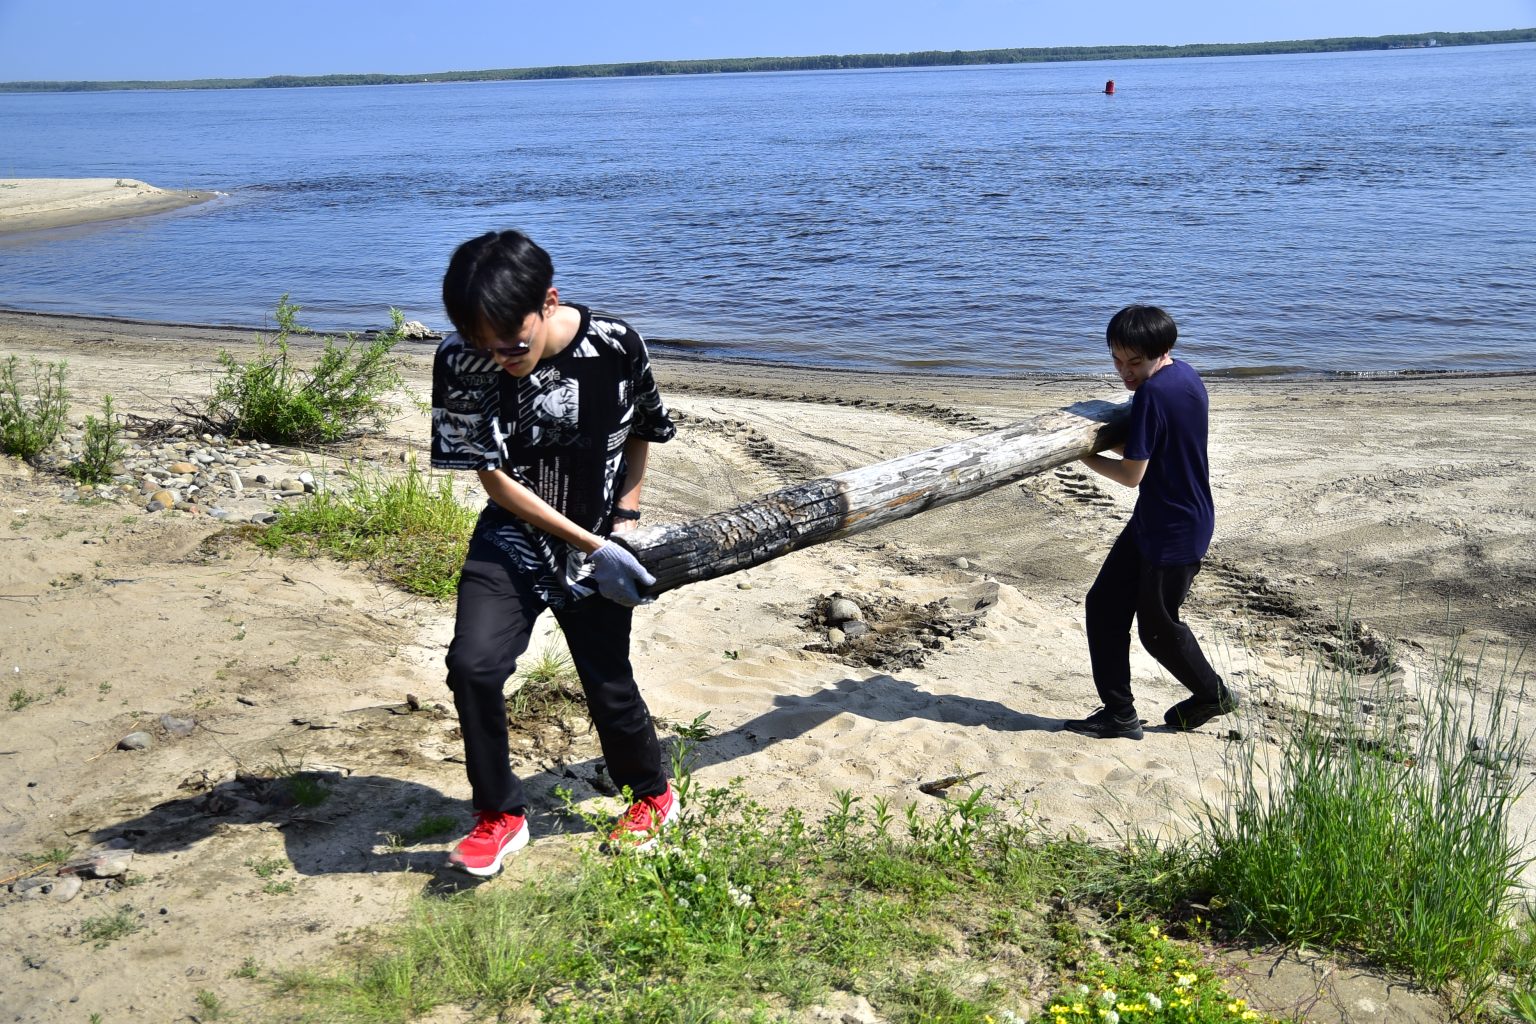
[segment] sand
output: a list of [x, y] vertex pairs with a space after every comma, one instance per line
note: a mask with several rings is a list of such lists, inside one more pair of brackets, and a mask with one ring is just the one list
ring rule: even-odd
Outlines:
[[207, 201], [215, 197], [213, 192], [193, 190], [167, 190], [130, 178], [0, 178], [0, 234], [48, 229], [159, 213]]
[[[788, 555], [744, 573], [679, 589], [637, 613], [633, 645], [641, 685], [658, 720], [677, 725], [707, 714], [713, 737], [697, 745], [696, 779], [818, 814], [840, 791], [936, 807], [920, 784], [970, 772], [993, 800], [1034, 813], [1045, 826], [1108, 841], [1129, 826], [1167, 835], [1188, 828], [1199, 800], [1221, 800], [1230, 726], [1260, 736], [1298, 702], [1307, 649], [1343, 613], [1396, 650], [1395, 666], [1372, 681], [1383, 693], [1418, 694], [1452, 641], [1496, 663], [1535, 637], [1536, 392], [1530, 375], [1294, 382], [1210, 381], [1217, 539], [1185, 612], [1222, 672], [1249, 696], [1248, 713], [1185, 735], [1164, 730], [1161, 712], [1183, 694], [1138, 647], [1132, 657], [1146, 740], [1095, 741], [1059, 731], [1061, 720], [1095, 708], [1082, 622], [1082, 596], [1132, 505], [1132, 493], [1070, 466], [867, 534]], [[128, 889], [92, 882], [70, 902], [2, 895], [5, 1008], [23, 1021], [169, 1020], [194, 1011], [197, 991], [214, 990], [236, 1014], [257, 1014], [267, 990], [231, 973], [249, 957], [267, 969], [321, 966], [355, 930], [397, 921], [408, 898], [434, 882], [446, 841], [400, 846], [389, 839], [432, 813], [466, 819], [464, 779], [440, 666], [453, 606], [404, 595], [358, 567], [266, 555], [206, 515], [144, 512], [138, 502], [80, 502], [68, 481], [0, 459], [0, 669], [36, 702], [0, 713], [0, 875], [23, 871], [25, 855], [119, 837], [135, 851]], [[682, 423], [676, 441], [654, 449], [645, 495], [647, 521], [687, 520], [790, 483], [958, 439], [1118, 388], [1109, 376], [1026, 381], [902, 377], [661, 361], [656, 376]], [[248, 353], [252, 333], [0, 312], [0, 355], [68, 361], [78, 418], [112, 392], [120, 408], [151, 418], [171, 416], [171, 400], [206, 393], [218, 347]], [[558, 813], [555, 786], [609, 804], [591, 735], [531, 728], [516, 741], [516, 764], [534, 793], [534, 842], [510, 870], [514, 878], [554, 869], [585, 836]], [[1232, 969], [1258, 1000], [1279, 1012], [1324, 991], [1309, 1020], [1438, 1020], [1436, 1003], [1375, 977], [1316, 965], [1286, 989], [1255, 959]], [[913, 626], [939, 622], [957, 634], [927, 651], [898, 627], [876, 661], [833, 650], [806, 619], [834, 591]], [[327, 772], [332, 795], [314, 810], [272, 809], [235, 771], [264, 775], [291, 765]], [[425, 461], [428, 419], [409, 404], [381, 437], [312, 459], [320, 466], [357, 454], [387, 468], [412, 451]], [[83, 922], [128, 905], [142, 929], [99, 950], [80, 936]], [[407, 352], [410, 394], [428, 396], [431, 346]], [[285, 857], [290, 891], [270, 892], [251, 864]], [[135, 728], [155, 735], [148, 751], [113, 749]], [[162, 714], [196, 722], [189, 736], [167, 734]], [[1525, 798], [1516, 825], [1530, 828], [1533, 798]]]

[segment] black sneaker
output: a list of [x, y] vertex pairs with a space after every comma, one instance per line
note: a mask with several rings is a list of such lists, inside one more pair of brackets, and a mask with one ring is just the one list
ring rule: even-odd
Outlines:
[[1142, 724], [1134, 709], [1123, 715], [1118, 715], [1107, 708], [1102, 708], [1084, 719], [1063, 721], [1064, 730], [1099, 739], [1125, 738], [1139, 741], [1143, 738]]
[[1213, 702], [1194, 697], [1187, 698], [1168, 709], [1164, 719], [1167, 726], [1176, 731], [1192, 731], [1216, 717], [1232, 713], [1239, 707], [1241, 700], [1236, 692], [1223, 686], [1218, 700]]

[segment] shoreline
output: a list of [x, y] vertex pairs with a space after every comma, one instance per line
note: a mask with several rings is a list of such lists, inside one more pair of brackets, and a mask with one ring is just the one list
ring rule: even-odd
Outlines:
[[[926, 370], [921, 373], [851, 367], [822, 367], [758, 359], [689, 354], [679, 350], [697, 344], [689, 340], [646, 336], [653, 363], [670, 367], [737, 367], [751, 371], [836, 375], [859, 379], [966, 384], [1018, 384], [1032, 386], [1058, 381], [1091, 384], [1112, 379], [1113, 373], [1047, 372], [1023, 372], [1008, 376]], [[1212, 369], [1197, 367], [1203, 379], [1228, 384], [1320, 384], [1374, 381], [1457, 381], [1536, 377], [1536, 365], [1528, 369], [1488, 370], [1471, 369], [1423, 370], [1283, 370], [1256, 372], [1246, 368]], [[46, 329], [64, 330], [68, 325], [98, 330], [125, 329], [130, 334], [168, 334], [176, 332], [229, 336], [227, 343], [254, 342], [254, 336], [275, 330], [273, 324], [255, 325], [180, 322], [95, 314], [30, 310], [0, 305], [0, 327], [12, 316]], [[434, 349], [440, 338], [408, 340], [402, 352], [426, 352]], [[344, 335], [346, 330], [317, 330], [296, 340], [302, 345], [307, 338]], [[378, 328], [363, 328], [350, 331], [360, 337], [377, 334]]]
[[0, 178], [0, 236], [146, 216], [200, 204], [216, 198], [217, 192], [194, 190], [168, 190], [131, 178]]

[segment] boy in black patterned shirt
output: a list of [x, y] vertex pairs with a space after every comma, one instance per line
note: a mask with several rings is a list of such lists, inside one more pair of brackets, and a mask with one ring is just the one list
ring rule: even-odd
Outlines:
[[456, 329], [437, 349], [433, 377], [432, 466], [476, 471], [490, 500], [475, 528], [460, 579], [454, 637], [447, 655], [448, 678], [461, 724], [476, 824], [450, 855], [450, 864], [481, 877], [496, 874], [504, 857], [527, 843], [526, 794], [510, 767], [504, 686], [528, 644], [534, 620], [548, 607], [564, 631], [611, 777], [635, 799], [612, 833], [613, 840], [648, 847], [676, 811], [655, 731], [629, 664], [631, 610], [654, 579], [612, 535], [635, 527], [649, 446], [676, 434], [654, 383], [643, 339], [622, 320], [559, 301], [549, 254], [518, 231], [502, 231], [469, 240], [455, 250], [443, 282], [444, 306]]

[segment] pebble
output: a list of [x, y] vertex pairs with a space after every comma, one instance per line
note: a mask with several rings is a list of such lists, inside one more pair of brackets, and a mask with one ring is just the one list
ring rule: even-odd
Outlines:
[[829, 644], [833, 646], [839, 646], [846, 641], [846, 635], [843, 630], [834, 627], [827, 630], [827, 639]]
[[1482, 751], [1488, 749], [1488, 741], [1486, 737], [1482, 736], [1474, 736], [1470, 738], [1469, 746], [1472, 751]]
[[737, 583], [737, 589], [742, 590], [752, 590], [752, 583], [745, 581]]
[[847, 638], [852, 639], [870, 633], [871, 629], [868, 624], [860, 620], [853, 620], [844, 623], [842, 630]]
[[969, 569], [971, 565], [970, 561], [967, 558], [963, 557], [957, 557], [953, 562], [954, 567], [963, 570]]
[[156, 491], [149, 496], [146, 506], [147, 510], [152, 512], [173, 508], [179, 500], [174, 491], [162, 489]]
[[152, 746], [153, 740], [149, 733], [141, 731], [136, 731], [125, 736], [118, 742], [117, 749], [124, 750], [146, 750]]

